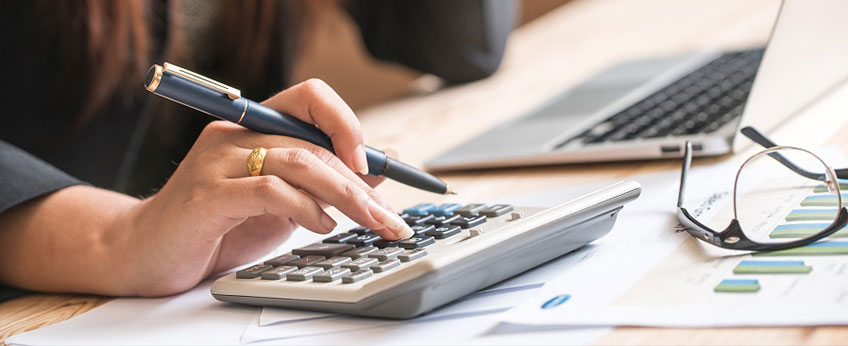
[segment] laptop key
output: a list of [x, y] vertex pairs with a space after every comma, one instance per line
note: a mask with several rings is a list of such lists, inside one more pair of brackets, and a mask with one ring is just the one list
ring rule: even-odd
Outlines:
[[397, 258], [402, 262], [410, 262], [423, 257], [427, 255], [428, 254], [426, 250], [422, 249], [416, 249], [412, 250], [408, 250], [401, 254], [399, 254]]
[[341, 255], [354, 259], [358, 259], [363, 257], [367, 257], [370, 254], [377, 251], [378, 249], [374, 247], [359, 247], [344, 253]]
[[300, 256], [296, 255], [289, 254], [285, 254], [271, 259], [264, 262], [264, 264], [275, 266], [281, 266], [287, 264], [300, 258]]
[[435, 243], [434, 237], [430, 236], [426, 236], [420, 237], [416, 236], [405, 240], [399, 243], [399, 246], [403, 248], [408, 249], [422, 248], [431, 245]]
[[428, 236], [432, 236], [437, 239], [444, 239], [458, 234], [461, 232], [461, 228], [458, 226], [449, 226], [447, 227], [441, 227], [425, 233]]
[[323, 256], [312, 255], [310, 256], [306, 256], [298, 260], [289, 263], [289, 265], [296, 266], [301, 268], [312, 265], [319, 262], [324, 260], [326, 258]]
[[315, 275], [320, 273], [324, 271], [324, 269], [319, 267], [308, 266], [292, 272], [286, 274], [286, 281], [307, 281], [311, 279]]
[[458, 226], [464, 229], [470, 228], [484, 223], [487, 221], [487, 216], [465, 216], [451, 223], [453, 225]]
[[295, 266], [280, 266], [266, 271], [261, 274], [261, 278], [264, 280], [279, 280], [284, 279], [286, 274], [295, 271], [299, 268]]
[[342, 276], [350, 274], [350, 269], [346, 268], [334, 268], [318, 274], [314, 275], [313, 280], [315, 282], [332, 282], [340, 279]]
[[381, 273], [397, 267], [401, 264], [400, 260], [396, 259], [390, 259], [385, 261], [381, 262], [377, 265], [370, 268], [373, 272], [377, 273]]
[[366, 269], [362, 270], [356, 271], [348, 275], [342, 277], [342, 283], [355, 283], [370, 277], [374, 274], [371, 270]]
[[379, 261], [375, 258], [364, 257], [342, 265], [343, 268], [347, 268], [354, 272], [356, 271], [365, 270], [378, 263]]
[[397, 257], [397, 255], [403, 252], [403, 249], [395, 247], [382, 249], [374, 253], [369, 255], [369, 257], [374, 258], [381, 262], [390, 259]]
[[258, 264], [242, 270], [236, 272], [236, 278], [241, 279], [253, 279], [258, 277], [264, 272], [273, 268], [271, 265]]
[[357, 237], [359, 235], [355, 233], [341, 233], [323, 240], [324, 243], [335, 243], [342, 244]]
[[338, 257], [333, 257], [319, 262], [312, 265], [315, 266], [320, 267], [326, 270], [329, 270], [340, 266], [346, 263], [351, 262], [351, 257], [346, 257], [336, 256]]
[[346, 244], [320, 243], [316, 243], [304, 247], [292, 250], [292, 253], [297, 255], [304, 256], [314, 255], [328, 257], [335, 256], [354, 248], [354, 245]]

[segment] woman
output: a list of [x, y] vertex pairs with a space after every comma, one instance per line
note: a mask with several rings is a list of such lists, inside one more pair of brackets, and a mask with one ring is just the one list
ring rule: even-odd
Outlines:
[[[380, 180], [367, 176], [361, 129], [353, 112], [329, 86], [317, 79], [298, 83], [266, 99], [263, 104], [316, 125], [331, 136], [337, 157], [319, 147], [292, 138], [259, 134], [229, 123], [214, 122], [146, 94], [140, 85], [143, 73], [153, 62], [171, 61], [241, 88], [247, 96], [270, 95], [286, 86], [303, 24], [316, 2], [298, 1], [46, 1], [5, 3], [3, 29], [7, 37], [6, 76], [15, 91], [9, 92], [0, 137], [0, 284], [30, 290], [128, 296], [161, 296], [188, 290], [209, 275], [256, 259], [280, 245], [298, 225], [317, 233], [329, 233], [337, 224], [322, 209], [330, 205], [389, 240], [411, 236], [411, 231], [373, 188]], [[361, 29], [368, 50], [377, 58], [398, 62], [457, 83], [489, 76], [498, 65], [512, 20], [513, 3], [478, 0], [441, 2], [387, 0], [343, 2]], [[249, 177], [245, 162], [252, 148], [269, 148], [261, 176]]]

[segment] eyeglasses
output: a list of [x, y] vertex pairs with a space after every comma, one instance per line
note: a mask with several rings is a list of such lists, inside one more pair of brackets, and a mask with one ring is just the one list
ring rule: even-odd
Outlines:
[[[692, 158], [692, 144], [686, 141], [677, 206], [677, 216], [686, 231], [694, 237], [721, 248], [752, 251], [772, 251], [804, 246], [827, 237], [844, 228], [848, 222], [848, 208], [844, 208], [840, 188], [848, 188], [848, 181], [839, 182], [839, 178], [848, 179], [848, 169], [834, 170], [819, 157], [807, 150], [795, 147], [777, 145], [752, 127], [745, 127], [741, 131], [746, 137], [767, 148], [747, 158], [737, 171], [733, 189], [733, 218], [725, 229], [718, 232], [698, 221], [683, 205], [685, 186]], [[786, 222], [774, 228], [771, 220], [782, 216]]]

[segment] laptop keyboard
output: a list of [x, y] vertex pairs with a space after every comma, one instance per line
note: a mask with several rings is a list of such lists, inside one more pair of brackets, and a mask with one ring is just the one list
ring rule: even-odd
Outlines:
[[559, 144], [555, 148], [560, 148], [574, 141], [580, 141], [585, 144], [631, 140], [639, 138], [653, 138], [715, 132], [724, 125], [740, 116], [750, 91], [757, 70], [763, 55], [763, 48], [725, 53], [698, 69], [625, 109], [613, 115], [586, 131]]

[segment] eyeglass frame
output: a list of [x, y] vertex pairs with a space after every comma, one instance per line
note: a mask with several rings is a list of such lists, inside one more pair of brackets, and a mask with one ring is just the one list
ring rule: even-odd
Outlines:
[[[677, 217], [687, 233], [700, 240], [725, 249], [752, 251], [775, 251], [804, 246], [815, 242], [831, 235], [844, 227], [848, 224], [848, 209], [842, 204], [841, 193], [839, 189], [839, 177], [834, 169], [829, 166], [819, 157], [807, 150], [795, 147], [776, 145], [750, 126], [742, 130], [745, 135], [761, 145], [774, 144], [748, 158], [738, 169], [734, 183], [733, 198], [734, 217], [724, 230], [717, 232], [700, 222], [683, 206], [686, 178], [691, 165], [692, 157], [692, 144], [688, 140], [685, 144], [684, 158], [681, 175], [677, 206]], [[839, 213], [830, 226], [808, 237], [783, 243], [762, 243], [751, 240], [745, 235], [741, 228], [736, 210], [736, 197], [740, 173], [748, 162], [763, 155], [768, 155], [798, 174], [811, 179], [823, 181], [830, 191], [835, 190], [839, 201]], [[828, 180], [827, 173], [817, 174], [804, 170], [776, 151], [787, 149], [801, 150], [813, 156], [826, 167], [835, 181]], [[847, 173], [848, 170], [839, 170]]]

